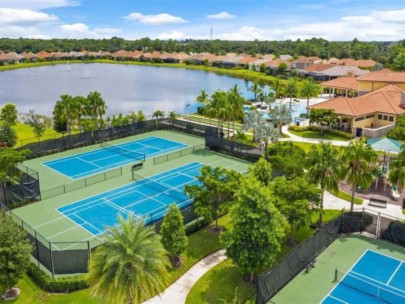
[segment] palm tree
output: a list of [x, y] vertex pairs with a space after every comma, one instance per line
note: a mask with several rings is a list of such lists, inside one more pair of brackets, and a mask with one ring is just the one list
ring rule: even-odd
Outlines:
[[[243, 111], [244, 98], [240, 95], [240, 91], [239, 87], [235, 84], [227, 93], [228, 100], [229, 114], [230, 120], [232, 120], [233, 126], [233, 132], [235, 132], [235, 121], [239, 119], [243, 116], [244, 112]], [[229, 136], [229, 119], [228, 121], [228, 138]]]
[[115, 227], [109, 227], [104, 238], [104, 244], [99, 246], [92, 255], [89, 265], [89, 282], [92, 287], [92, 294], [102, 297], [109, 303], [139, 303], [159, 292], [165, 287], [168, 281], [168, 273], [166, 268], [169, 264], [165, 255], [165, 251], [160, 240], [160, 236], [155, 233], [153, 226], [145, 227], [143, 220], [135, 220], [132, 214], [125, 221], [120, 215], [118, 218], [119, 225]]
[[78, 124], [79, 130], [81, 133], [82, 129], [82, 119], [89, 114], [85, 111], [87, 111], [87, 100], [85, 97], [81, 96], [75, 96], [74, 98], [73, 96], [75, 111], [75, 118]]
[[391, 183], [397, 186], [399, 192], [403, 192], [405, 185], [405, 144], [401, 146], [401, 149], [396, 159], [390, 163], [390, 166], [389, 179]]
[[363, 137], [362, 139], [358, 140], [352, 140], [345, 150], [343, 155], [344, 171], [344, 175], [347, 179], [348, 183], [352, 185], [351, 202], [351, 211], [353, 211], [354, 203], [354, 198], [355, 192], [358, 186], [367, 187], [371, 185], [374, 179], [373, 172], [375, 168], [375, 164], [378, 158], [376, 153], [366, 141]]
[[177, 113], [174, 111], [170, 111], [168, 115], [168, 116], [172, 123], [172, 126], [174, 126], [174, 121], [175, 121], [177, 117]]
[[133, 124], [136, 123], [138, 118], [136, 113], [133, 111], [131, 111], [129, 115], [129, 119], [131, 120]]
[[158, 121], [158, 119], [160, 115], [160, 110], [158, 110], [154, 112], [153, 111], [152, 118], [155, 118], [155, 124], [157, 127]]
[[320, 145], [316, 145], [312, 146], [306, 158], [307, 177], [310, 181], [319, 185], [322, 191], [320, 203], [319, 225], [323, 225], [323, 206], [325, 189], [334, 191], [338, 191], [338, 184], [341, 179], [342, 161], [339, 155], [338, 149], [330, 144], [321, 142]]
[[277, 141], [279, 136], [279, 133], [277, 129], [275, 129], [273, 123], [263, 122], [261, 123], [260, 123], [257, 129], [257, 136], [259, 140], [260, 141], [264, 141], [265, 145], [264, 147], [264, 151], [266, 151], [270, 140], [273, 143]]
[[258, 81], [256, 80], [255, 79], [249, 89], [254, 95], [254, 100], [256, 103], [257, 99], [257, 97], [261, 92], [262, 94], [263, 90], [260, 86]]
[[320, 91], [320, 87], [318, 84], [314, 83], [312, 78], [308, 78], [303, 81], [301, 91], [301, 95], [306, 98], [307, 98], [307, 115], [309, 110], [308, 108], [309, 106], [309, 99], [312, 97], [316, 97], [318, 96]]
[[282, 134], [282, 126], [285, 124], [289, 124], [292, 120], [291, 114], [291, 110], [284, 104], [280, 104], [282, 105], [278, 105], [271, 111], [271, 116], [273, 123], [277, 125], [279, 130], [279, 133]]
[[279, 78], [277, 78], [274, 83], [274, 97], [275, 99], [279, 96], [281, 88], [282, 87], [281, 82]]
[[[206, 114], [205, 113], [205, 108], [209, 101], [209, 96], [205, 90], [201, 90], [200, 94], [201, 95], [197, 96], [196, 101], [200, 102], [202, 104], [201, 108], [203, 111], [202, 113]], [[209, 124], [211, 125], [211, 120], [209, 120]]]
[[139, 123], [144, 122], [146, 121], [146, 117], [142, 110], [139, 110], [137, 113], [137, 119], [138, 117], [137, 122]]
[[216, 90], [211, 96], [207, 104], [205, 109], [205, 113], [208, 117], [212, 118], [216, 118], [218, 121], [218, 138], [220, 135], [221, 127], [223, 120], [229, 118], [229, 107], [227, 93], [223, 91], [219, 90]]
[[289, 107], [291, 110], [292, 98], [296, 96], [298, 92], [297, 81], [297, 80], [294, 76], [293, 78], [289, 78], [286, 85], [284, 90], [286, 95], [290, 97]]
[[271, 105], [275, 102], [275, 93], [270, 92], [270, 93], [264, 95], [264, 99], [262, 100], [266, 103], [265, 104], [269, 106], [269, 111], [273, 110], [272, 109]]
[[88, 114], [94, 122], [98, 130], [101, 125], [102, 124], [97, 121], [101, 122], [103, 116], [106, 112], [107, 107], [105, 102], [100, 93], [96, 91], [92, 92], [90, 92], [87, 97], [88, 103]]
[[254, 109], [244, 114], [244, 130], [247, 131], [251, 129], [253, 130], [253, 141], [257, 140], [256, 136], [256, 132], [260, 124], [264, 123], [265, 121], [263, 114], [259, 112], [255, 109]]
[[60, 122], [66, 124], [66, 128], [69, 134], [71, 131], [71, 122], [75, 119], [74, 102], [72, 96], [70, 95], [65, 94], [60, 96], [60, 100], [57, 101], [53, 112], [54, 117]]

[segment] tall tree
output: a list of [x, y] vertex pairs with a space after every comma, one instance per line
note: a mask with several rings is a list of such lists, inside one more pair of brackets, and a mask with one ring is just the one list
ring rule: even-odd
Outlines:
[[376, 163], [378, 156], [364, 138], [358, 140], [354, 140], [350, 142], [348, 146], [344, 151], [342, 158], [343, 162], [343, 172], [346, 179], [352, 186], [351, 201], [351, 210], [353, 212], [355, 191], [357, 190], [358, 186], [368, 187], [372, 184], [374, 179], [373, 172], [376, 167]]
[[321, 142], [320, 145], [312, 145], [307, 155], [306, 160], [307, 175], [309, 180], [319, 185], [322, 191], [320, 203], [319, 225], [323, 224], [324, 193], [326, 189], [333, 191], [338, 191], [338, 186], [339, 182], [342, 178], [342, 160], [338, 149], [330, 144]]
[[284, 218], [275, 207], [275, 199], [269, 188], [263, 187], [263, 184], [251, 177], [243, 180], [236, 196], [237, 200], [231, 210], [230, 216], [230, 220], [232, 224], [232, 229], [221, 234], [220, 238], [226, 249], [226, 255], [237, 265], [244, 271], [250, 273], [250, 280], [253, 281], [254, 273], [264, 267], [269, 266], [274, 262], [281, 249], [281, 245], [285, 236], [284, 228], [286, 223]]
[[25, 119], [25, 123], [33, 128], [33, 131], [39, 142], [41, 137], [45, 131], [45, 127], [44, 116], [36, 113], [35, 112], [34, 110], [30, 110], [25, 116], [24, 121]]
[[[227, 100], [229, 111], [229, 116], [231, 121], [232, 119], [233, 127], [233, 131], [235, 134], [235, 121], [243, 117], [243, 105], [245, 100], [244, 99], [240, 94], [241, 90], [239, 86], [235, 84], [227, 93], [228, 101]], [[229, 121], [228, 123], [228, 130], [229, 128]], [[228, 131], [228, 137], [229, 135], [229, 129]]]
[[127, 304], [140, 303], [148, 298], [161, 291], [166, 285], [168, 281], [168, 274], [167, 270], [168, 262], [165, 256], [165, 252], [159, 236], [154, 231], [152, 226], [146, 227], [142, 220], [135, 220], [132, 214], [125, 221], [120, 215], [118, 218], [118, 226], [108, 228], [104, 239], [104, 243], [98, 247], [92, 255], [89, 265], [89, 273], [88, 277], [92, 290], [93, 294], [104, 298], [108, 303], [123, 303]]
[[294, 77], [288, 79], [286, 85], [284, 89], [285, 94], [290, 97], [289, 106], [290, 110], [292, 106], [292, 98], [297, 96], [298, 90], [297, 79]]
[[403, 191], [405, 187], [405, 144], [403, 144], [400, 151], [397, 156], [397, 158], [390, 163], [390, 167], [389, 178], [390, 182], [397, 186], [399, 193]]
[[171, 121], [172, 122], [172, 126], [174, 126], [174, 123], [178, 115], [177, 114], [175, 111], [170, 111], [168, 115], [168, 117]]
[[194, 206], [195, 212], [198, 216], [203, 217], [209, 222], [215, 220], [217, 229], [219, 229], [218, 220], [220, 214], [229, 209], [229, 203], [235, 199], [234, 195], [241, 178], [240, 174], [234, 171], [226, 169], [222, 167], [212, 167], [207, 165], [200, 168], [200, 174], [196, 177], [200, 184], [198, 185], [186, 185], [184, 191], [190, 198], [194, 199]]
[[74, 106], [73, 96], [65, 94], [60, 96], [60, 100], [57, 101], [54, 108], [53, 115], [55, 120], [59, 123], [66, 124], [66, 127], [69, 134], [71, 131], [71, 122], [75, 119], [77, 115], [76, 113], [77, 109]]
[[32, 247], [26, 236], [26, 232], [8, 215], [4, 212], [0, 210], [0, 287], [0, 295], [7, 291], [7, 296], [12, 297], [16, 295], [13, 288], [23, 276], [30, 264], [30, 254], [32, 250]]
[[15, 105], [13, 104], [6, 104], [1, 108], [0, 113], [0, 120], [3, 125], [11, 127], [15, 125], [17, 121], [18, 115], [18, 113]]
[[311, 183], [304, 177], [299, 177], [289, 180], [284, 177], [277, 177], [271, 182], [271, 187], [275, 196], [276, 196], [275, 205], [286, 218], [290, 226], [290, 240], [291, 244], [294, 244], [294, 234], [297, 229], [309, 224], [311, 219], [311, 214], [313, 209], [318, 206], [320, 198], [321, 191], [316, 184]]
[[304, 170], [303, 166], [305, 159], [306, 154], [304, 150], [290, 141], [283, 141], [281, 142], [277, 142], [273, 145], [269, 146], [266, 152], [266, 156], [267, 160], [271, 163], [273, 170], [273, 176], [284, 176], [289, 179], [292, 179], [298, 176], [304, 176]]
[[282, 105], [278, 105], [272, 110], [271, 115], [272, 120], [275, 125], [277, 125], [280, 134], [282, 134], [282, 127], [284, 124], [288, 124], [292, 122], [291, 110], [284, 104], [280, 104]]
[[272, 178], [272, 168], [270, 163], [263, 157], [262, 157], [255, 163], [250, 165], [249, 168], [249, 175], [252, 176], [259, 181], [265, 186], [267, 187], [269, 185]]
[[173, 203], [169, 205], [167, 214], [165, 216], [162, 224], [160, 229], [160, 233], [162, 236], [162, 242], [164, 247], [168, 253], [173, 266], [177, 267], [181, 267], [182, 261], [180, 255], [187, 249], [188, 243], [188, 239], [186, 235], [183, 216], [177, 204]]
[[13, 180], [15, 176], [18, 172], [15, 168], [18, 163], [23, 162], [30, 153], [30, 150], [26, 149], [21, 151], [18, 151], [11, 148], [0, 148], [0, 182], [3, 187], [6, 182]]
[[102, 98], [100, 93], [96, 91], [92, 92], [90, 92], [87, 97], [87, 101], [86, 105], [87, 107], [87, 111], [86, 111], [90, 117], [94, 122], [95, 125], [97, 129], [101, 129], [102, 123], [103, 115], [105, 115], [107, 108], [107, 106], [103, 98]]
[[312, 78], [308, 78], [303, 81], [300, 94], [307, 99], [307, 115], [309, 112], [309, 108], [308, 110], [309, 104], [309, 99], [313, 97], [318, 97], [318, 96], [320, 93], [320, 86], [314, 82]]
[[249, 87], [249, 89], [254, 95], [254, 99], [255, 103], [257, 100], [257, 96], [258, 98], [259, 94], [263, 92], [263, 90], [260, 85], [258, 81], [259, 80], [255, 80], [251, 83], [253, 84]]
[[17, 134], [15, 130], [10, 126], [8, 125], [4, 125], [0, 124], [0, 147], [5, 145], [8, 147], [12, 147], [16, 145], [17, 141]]
[[253, 130], [253, 141], [257, 140], [257, 130], [260, 124], [264, 123], [265, 121], [263, 114], [259, 112], [255, 109], [251, 109], [249, 112], [245, 113], [244, 118], [244, 131]]
[[259, 125], [257, 129], [257, 137], [260, 141], [264, 141], [264, 151], [266, 151], [268, 147], [269, 141], [273, 143], [277, 141], [279, 136], [279, 133], [277, 129], [275, 129], [272, 123], [264, 122], [260, 124]]
[[222, 129], [222, 124], [224, 120], [230, 117], [229, 105], [228, 101], [228, 97], [226, 92], [219, 90], [217, 90], [211, 95], [205, 108], [204, 112], [208, 117], [217, 119], [218, 123], [218, 137], [220, 137], [220, 133]]

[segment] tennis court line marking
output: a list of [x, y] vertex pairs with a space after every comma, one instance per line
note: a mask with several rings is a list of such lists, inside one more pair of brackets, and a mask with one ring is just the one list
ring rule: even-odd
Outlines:
[[403, 261], [404, 263], [404, 261], [398, 258], [393, 257], [387, 254], [378, 252], [371, 249], [368, 249], [366, 250], [377, 254], [380, 255], [390, 258], [394, 260], [396, 260], [402, 263]]
[[[101, 231], [96, 227], [88, 222], [78, 215], [74, 213], [75, 216], [81, 220], [86, 224], [92, 227], [96, 230], [99, 231], [99, 234], [103, 232]], [[80, 225], [76, 223], [77, 226], [79, 227], [79, 226], [83, 229], [90, 233], [92, 235], [94, 235], [94, 233], [92, 233], [85, 228], [84, 227], [84, 226], [80, 224]]]
[[362, 255], [358, 258], [352, 266], [345, 274], [330, 291], [323, 299], [321, 302], [322, 304], [326, 299], [327, 297], [331, 296], [333, 292], [339, 285], [341, 281], [343, 281], [345, 277], [349, 274], [358, 262], [364, 257], [368, 250], [365, 250]]
[[66, 216], [61, 216], [63, 217], [59, 217], [50, 221], [40, 224], [31, 228], [36, 229], [38, 228], [49, 224], [55, 222], [64, 218]]
[[100, 168], [102, 167], [90, 161], [88, 161], [84, 159], [83, 159], [80, 157], [75, 157], [79, 160], [85, 162], [98, 167], [99, 168]]
[[342, 300], [334, 296], [330, 295], [328, 297], [332, 298], [342, 303], [349, 304], [349, 303]]
[[79, 228], [78, 224], [77, 226], [69, 228], [70, 229], [65, 229], [64, 231], [57, 233], [47, 237], [47, 239], [50, 239], [57, 236], [65, 233], [72, 230]]
[[114, 208], [128, 215], [128, 211], [125, 209], [117, 205], [113, 202], [106, 198], [103, 198], [105, 204], [109, 205]]
[[391, 287], [394, 288], [396, 288], [389, 285], [391, 281], [394, 277], [400, 268], [402, 266], [403, 262], [401, 262], [396, 269], [389, 279], [386, 284]]

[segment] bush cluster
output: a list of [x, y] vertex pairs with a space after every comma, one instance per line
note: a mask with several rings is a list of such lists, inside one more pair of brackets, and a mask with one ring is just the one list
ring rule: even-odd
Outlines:
[[200, 217], [190, 222], [185, 225], [186, 235], [190, 235], [200, 230], [204, 227], [208, 225], [208, 224], [204, 217]]
[[387, 137], [392, 139], [399, 140], [405, 140], [405, 127], [397, 127], [391, 130], [387, 133]]
[[36, 283], [39, 286], [44, 290], [49, 292], [60, 293], [66, 293], [75, 291], [87, 288], [89, 286], [86, 280], [84, 275], [57, 278], [53, 279], [46, 274], [40, 269], [35, 265], [31, 263], [30, 267], [28, 269], [27, 273]]
[[289, 131], [290, 130], [297, 132], [312, 131], [316, 131], [321, 132], [321, 131], [325, 134], [331, 134], [343, 137], [348, 139], [352, 139], [352, 134], [338, 130], [332, 129], [322, 128], [318, 126], [309, 126], [305, 127], [292, 125], [292, 126], [289, 127]]

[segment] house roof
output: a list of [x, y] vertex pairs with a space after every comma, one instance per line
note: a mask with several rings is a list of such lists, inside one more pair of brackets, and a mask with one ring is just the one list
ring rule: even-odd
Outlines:
[[322, 71], [316, 72], [315, 70], [315, 74], [321, 74], [326, 75], [331, 77], [335, 77], [346, 76], [350, 73], [352, 73], [357, 76], [363, 75], [369, 73], [369, 71], [365, 70], [363, 70], [355, 66], [337, 66], [335, 65], [331, 67]]
[[382, 71], [376, 71], [360, 77], [358, 77], [358, 81], [369, 81], [379, 82], [400, 83], [405, 83], [405, 72], [396, 72], [384, 70], [380, 70]]
[[355, 117], [378, 112], [379, 113], [385, 113], [394, 115], [405, 114], [405, 108], [401, 107], [400, 104], [401, 98], [405, 91], [392, 84], [389, 84], [379, 89], [355, 98], [339, 97], [308, 107], [311, 109], [334, 109], [337, 114], [348, 116]]
[[345, 89], [357, 91], [358, 89], [358, 83], [356, 78], [355, 77], [351, 77], [343, 76], [344, 77], [339, 77], [331, 80], [320, 83], [321, 87], [328, 87], [341, 89]]
[[332, 67], [337, 66], [334, 64], [315, 64], [305, 68], [303, 69], [307, 72], [321, 72]]
[[277, 68], [281, 63], [285, 63], [287, 66], [287, 68], [290, 68], [291, 66], [291, 62], [287, 60], [277, 59], [273, 60], [263, 63], [265, 64], [265, 66], [273, 68]]

